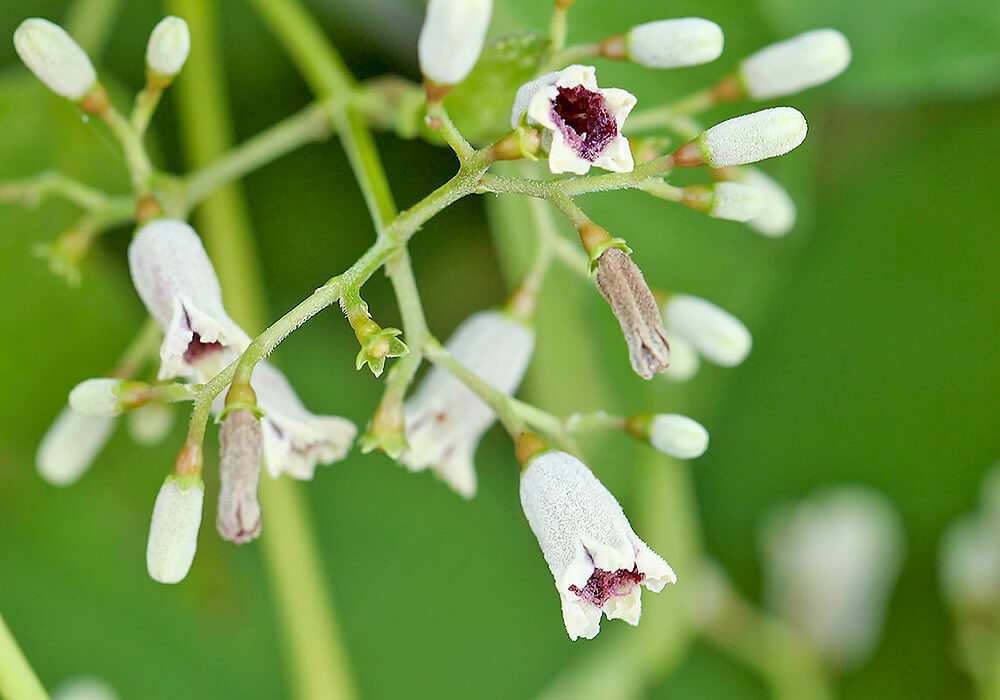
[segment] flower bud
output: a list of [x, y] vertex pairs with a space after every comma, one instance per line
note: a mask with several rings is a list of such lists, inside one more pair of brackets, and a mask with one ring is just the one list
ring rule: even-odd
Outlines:
[[617, 247], [610, 247], [599, 256], [596, 283], [618, 320], [629, 349], [630, 362], [636, 374], [645, 379], [651, 379], [653, 375], [666, 369], [669, 363], [669, 346], [666, 339], [662, 321], [654, 298], [639, 269], [627, 254]]
[[701, 456], [707, 449], [709, 441], [709, 435], [706, 429], [698, 422], [688, 417], [678, 414], [660, 414], [653, 417], [648, 427], [648, 439], [652, 446], [665, 454], [681, 459], [692, 459]]
[[851, 59], [850, 45], [844, 35], [834, 29], [821, 29], [807, 32], [761, 49], [744, 60], [738, 69], [747, 93], [753, 99], [762, 100], [796, 93], [807, 88], [827, 82], [845, 70]]
[[725, 367], [732, 367], [740, 364], [747, 356], [752, 346], [752, 336], [744, 324], [735, 317], [712, 303], [698, 297], [687, 295], [676, 295], [669, 298], [663, 309], [664, 320], [671, 333], [675, 333], [691, 344], [707, 359], [715, 364]]
[[795, 203], [782, 186], [757, 168], [748, 167], [739, 169], [738, 180], [754, 188], [760, 195], [763, 201], [763, 208], [758, 214], [747, 221], [749, 226], [763, 235], [774, 237], [785, 235], [795, 224], [797, 213]]
[[186, 61], [190, 51], [190, 34], [187, 23], [181, 18], [173, 16], [168, 16], [160, 21], [151, 32], [146, 51], [146, 60], [147, 68], [159, 77], [166, 78], [172, 78], [178, 74]]
[[799, 111], [790, 107], [776, 107], [733, 118], [712, 127], [702, 134], [696, 141], [705, 162], [714, 167], [721, 167], [751, 163], [787, 153], [802, 143], [806, 136], [807, 126], [805, 119]]
[[431, 80], [442, 85], [453, 85], [462, 81], [472, 70], [481, 54], [492, 11], [492, 0], [429, 0], [425, 18], [418, 40], [418, 58], [422, 73]]
[[237, 544], [244, 544], [259, 536], [262, 525], [261, 509], [257, 496], [263, 446], [263, 433], [260, 420], [251, 410], [241, 409], [232, 411], [226, 415], [220, 434], [221, 449], [220, 472], [220, 490], [217, 517], [217, 529], [222, 537]]
[[680, 383], [690, 380], [697, 372], [700, 367], [700, 358], [695, 348], [681, 337], [667, 330], [666, 336], [670, 349], [670, 363], [668, 367], [661, 375], [672, 381]]
[[169, 404], [158, 401], [153, 401], [128, 412], [126, 420], [126, 426], [131, 437], [138, 445], [149, 446], [157, 444], [165, 438], [173, 425], [174, 413]]
[[36, 456], [36, 464], [39, 474], [52, 485], [65, 486], [72, 484], [90, 467], [97, 454], [103, 449], [117, 423], [117, 418], [105, 416], [89, 416], [78, 413], [67, 406], [61, 412], [45, 434], [39, 446]]
[[110, 378], [95, 378], [86, 380], [80, 383], [70, 392], [69, 403], [73, 410], [80, 414], [87, 416], [115, 416], [122, 412], [119, 390], [122, 384], [122, 380]]
[[15, 32], [14, 43], [17, 53], [30, 70], [55, 93], [71, 100], [78, 101], [85, 97], [97, 83], [96, 73], [90, 59], [80, 46], [59, 26], [45, 19], [31, 18], [22, 22]]
[[182, 581], [191, 567], [196, 551], [204, 497], [204, 485], [200, 477], [187, 477], [182, 480], [172, 474], [166, 479], [159, 492], [153, 509], [146, 556], [149, 575], [157, 582], [172, 584]]
[[80, 676], [64, 682], [52, 691], [51, 700], [120, 700], [120, 696], [114, 689], [101, 679], [94, 677]]
[[1000, 614], [1000, 546], [995, 529], [980, 513], [963, 517], [948, 528], [942, 541], [940, 555], [940, 572], [942, 592], [947, 603], [960, 615], [971, 617]]
[[731, 182], [720, 182], [713, 186], [709, 215], [714, 218], [743, 222], [751, 220], [760, 215], [764, 208], [764, 197], [753, 187], [746, 184]]
[[656, 68], [668, 68], [698, 65], [713, 61], [721, 55], [724, 43], [723, 31], [717, 24], [705, 19], [691, 17], [687, 18], [655, 21], [633, 27], [626, 36], [627, 58], [644, 66]]

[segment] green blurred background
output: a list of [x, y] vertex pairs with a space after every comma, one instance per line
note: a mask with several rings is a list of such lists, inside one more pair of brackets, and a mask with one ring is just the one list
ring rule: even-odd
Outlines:
[[[993, 0], [844, 0], [720, 0], [611, 3], [579, 0], [572, 13], [570, 41], [588, 41], [661, 16], [704, 16], [724, 26], [727, 51], [714, 65], [663, 72], [599, 63], [601, 84], [629, 88], [647, 105], [663, 102], [706, 84], [751, 50], [806, 29], [831, 25], [849, 36], [856, 56], [850, 70], [831, 84], [787, 100], [807, 114], [811, 132], [803, 147], [764, 168], [788, 186], [800, 208], [799, 225], [779, 241], [634, 193], [591, 196], [582, 203], [595, 220], [628, 239], [652, 284], [708, 297], [744, 319], [754, 333], [755, 349], [743, 367], [724, 371], [708, 366], [688, 385], [644, 384], [628, 371], [622, 341], [602, 299], [561, 271], [551, 277], [540, 314], [539, 352], [522, 395], [554, 410], [652, 410], [682, 408], [710, 428], [713, 446], [693, 467], [705, 545], [751, 599], [761, 588], [756, 529], [770, 507], [841, 481], [871, 485], [886, 493], [904, 517], [908, 545], [905, 569], [892, 600], [882, 645], [867, 664], [840, 679], [837, 691], [847, 698], [961, 696], [971, 689], [953, 661], [953, 635], [938, 591], [936, 560], [941, 529], [973, 506], [980, 476], [1000, 454], [997, 401], [1000, 392], [1000, 294], [996, 175], [1000, 144], [1000, 5]], [[211, 479], [195, 567], [180, 587], [155, 585], [145, 573], [144, 550], [152, 501], [182, 439], [184, 416], [158, 448], [140, 448], [120, 429], [93, 469], [71, 489], [48, 486], [34, 472], [35, 447], [76, 381], [107, 372], [144, 317], [123, 261], [129, 230], [111, 232], [86, 262], [82, 287], [71, 290], [31, 250], [73, 222], [72, 208], [50, 202], [35, 210], [0, 207], [0, 373], [7, 390], [0, 407], [0, 608], [47, 687], [79, 674], [101, 676], [128, 698], [278, 698], [288, 691], [260, 546], [232, 547], [213, 532], [215, 482]], [[478, 451], [480, 495], [465, 503], [427, 474], [411, 475], [381, 455], [359, 455], [320, 471], [307, 489], [329, 582], [364, 697], [515, 698], [534, 696], [559, 672], [637, 632], [611, 622], [594, 642], [568, 642], [550, 576], [517, 502], [517, 472], [506, 438], [494, 429]], [[370, 223], [339, 144], [334, 140], [299, 151], [249, 177], [245, 183], [273, 319], [354, 260], [373, 238]], [[0, 43], [0, 178], [23, 177], [52, 166], [120, 193], [127, 184], [114, 150], [18, 64], [9, 40]], [[413, 242], [414, 262], [432, 329], [443, 338], [469, 313], [500, 301], [507, 287], [486, 221], [505, 212], [473, 197], [433, 220]], [[244, 139], [307, 103], [310, 94], [279, 47], [244, 1], [218, 1], [236, 136]], [[312, 410], [346, 415], [363, 427], [377, 402], [379, 384], [352, 367], [356, 344], [340, 314], [327, 311], [283, 343], [277, 358]], [[309, 5], [359, 76], [393, 71], [413, 77], [421, 3], [398, 0], [312, 0]], [[709, 647], [696, 642], [671, 672], [649, 684], [649, 697], [763, 697], [759, 679]], [[379, 139], [397, 201], [407, 207], [452, 173], [449, 153], [387, 135]], [[157, 2], [126, 2], [99, 69], [130, 92], [141, 85], [145, 38], [163, 12]], [[592, 465], [630, 511], [637, 466], [649, 454], [617, 436], [590, 440]], [[523, 27], [545, 30], [550, 4], [539, 0], [497, 0], [492, 36]], [[153, 153], [168, 170], [183, 172], [173, 98], [168, 94], [154, 122]], [[0, 6], [0, 37], [29, 15], [61, 20], [70, 3], [53, 0], [5, 0]], [[398, 322], [387, 283], [378, 275], [365, 290], [376, 317], [386, 325]], [[717, 120], [748, 109], [738, 105], [709, 115]], [[639, 532], [655, 546], [670, 535]]]

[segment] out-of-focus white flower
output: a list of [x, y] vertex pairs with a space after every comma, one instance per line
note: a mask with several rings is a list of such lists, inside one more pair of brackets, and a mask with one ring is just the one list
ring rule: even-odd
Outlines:
[[621, 132], [623, 123], [637, 102], [630, 92], [616, 88], [600, 89], [596, 81], [596, 70], [593, 66], [572, 65], [560, 71], [543, 76], [522, 86], [516, 96], [511, 120], [512, 128], [516, 127], [525, 113], [529, 124], [538, 124], [544, 127], [543, 146], [549, 153], [549, 168], [554, 173], [586, 174], [592, 165], [616, 172], [631, 172], [635, 167], [628, 140]]
[[126, 425], [130, 435], [135, 442], [144, 446], [150, 446], [161, 442], [169, 432], [173, 424], [174, 412], [169, 404], [158, 401], [152, 401], [128, 412], [126, 419]]
[[40, 475], [51, 484], [59, 486], [66, 486], [75, 482], [91, 465], [93, 461], [106, 444], [117, 423], [117, 418], [108, 416], [93, 416], [83, 415], [66, 406], [59, 414], [42, 439], [36, 455], [36, 464]]
[[570, 639], [593, 638], [598, 632], [602, 612], [610, 619], [620, 618], [633, 625], [638, 624], [641, 612], [639, 584], [656, 593], [677, 580], [672, 569], [635, 534], [616, 499], [580, 460], [564, 452], [545, 452], [529, 461], [521, 479], [520, 492], [522, 506], [552, 574], [561, 599], [564, 622]]
[[654, 21], [633, 27], [626, 36], [627, 58], [643, 65], [656, 68], [669, 68], [698, 65], [713, 61], [721, 55], [724, 43], [723, 30], [715, 23], [706, 19], [692, 17]]
[[649, 425], [649, 441], [652, 446], [661, 452], [682, 459], [691, 459], [701, 456], [707, 449], [709, 441], [708, 431], [698, 422], [686, 416], [678, 414], [658, 414], [653, 417]]
[[63, 97], [76, 101], [85, 97], [97, 83], [97, 76], [89, 57], [63, 28], [45, 19], [31, 18], [23, 21], [14, 33], [14, 47], [21, 59], [32, 72], [55, 93]]
[[717, 306], [701, 298], [684, 294], [671, 296], [663, 307], [664, 322], [670, 333], [675, 334], [694, 346], [700, 354], [713, 363], [725, 367], [732, 367], [740, 364], [750, 352], [752, 345], [752, 336], [744, 324], [735, 317]]
[[685, 382], [694, 377], [700, 367], [700, 358], [695, 347], [679, 336], [671, 333], [668, 328], [665, 336], [669, 344], [670, 352], [670, 365], [660, 374], [673, 382]]
[[849, 41], [840, 32], [832, 29], [821, 29], [807, 32], [761, 49], [744, 60], [740, 65], [739, 74], [750, 97], [761, 100], [792, 94], [829, 81], [844, 71], [852, 59]]
[[774, 107], [727, 120], [708, 129], [696, 141], [706, 162], [713, 167], [720, 167], [747, 164], [782, 155], [794, 149], [804, 141], [807, 133], [807, 126], [804, 116], [796, 109], [789, 107]]
[[743, 222], [751, 220], [759, 216], [763, 210], [765, 204], [764, 199], [760, 192], [750, 185], [736, 182], [720, 182], [713, 186], [711, 206], [709, 213], [710, 217]]
[[123, 382], [119, 379], [107, 378], [92, 378], [84, 381], [75, 386], [69, 395], [69, 402], [72, 409], [78, 413], [88, 416], [112, 416], [120, 414], [122, 410], [118, 390]]
[[1000, 532], [980, 514], [963, 517], [948, 528], [942, 541], [940, 556], [940, 571], [942, 591], [947, 602], [960, 612], [978, 613], [987, 612], [1000, 613]]
[[171, 584], [177, 583], [184, 579], [192, 564], [197, 548], [197, 537], [200, 526], [204, 496], [204, 485], [200, 478], [181, 480], [171, 474], [166, 479], [157, 496], [153, 510], [147, 546], [147, 567], [149, 575], [157, 582]]
[[492, 0], [429, 0], [425, 18], [418, 40], [418, 59], [422, 73], [436, 83], [443, 85], [453, 85], [462, 81], [472, 70], [481, 54], [492, 11]]
[[[195, 382], [205, 382], [238, 357], [248, 346], [250, 338], [228, 315], [223, 306], [218, 278], [199, 238], [192, 228], [183, 222], [163, 219], [146, 224], [136, 235], [129, 248], [129, 259], [133, 282], [148, 311], [164, 330], [159, 377], [163, 379], [183, 377]], [[356, 434], [355, 425], [340, 417], [314, 415], [305, 408], [283, 374], [265, 361], [255, 367], [251, 384], [257, 394], [258, 404], [263, 411], [264, 457], [270, 474], [275, 477], [284, 472], [297, 479], [312, 479], [316, 464], [340, 460], [349, 449]], [[221, 394], [215, 406], [217, 412], [223, 409]]]
[[[476, 493], [477, 479], [473, 458], [480, 439], [496, 419], [494, 412], [470, 389], [443, 368], [434, 366], [404, 406], [406, 439], [409, 446], [397, 460], [414, 472], [429, 468], [455, 491], [467, 499]], [[471, 315], [455, 331], [446, 344], [449, 354], [494, 388], [507, 395], [512, 395], [519, 385], [530, 362], [535, 338], [533, 330], [520, 321], [500, 311], [482, 311]]]
[[79, 677], [67, 681], [59, 685], [52, 693], [52, 700], [119, 700], [119, 696], [113, 688], [101, 679], [93, 677]]
[[190, 32], [187, 24], [181, 17], [169, 16], [161, 20], [152, 31], [147, 45], [146, 62], [149, 69], [166, 78], [172, 78], [179, 73], [187, 59], [190, 51]]
[[754, 188], [762, 198], [763, 206], [760, 212], [746, 222], [750, 227], [767, 236], [776, 237], [785, 235], [795, 224], [797, 213], [795, 203], [783, 187], [759, 169], [752, 167], [738, 168], [737, 178], [741, 182]]
[[858, 487], [842, 487], [776, 513], [766, 522], [761, 534], [767, 597], [771, 608], [797, 627], [808, 640], [833, 663], [841, 667], [855, 666], [863, 661], [875, 647], [881, 630], [890, 593], [899, 572], [903, 556], [903, 533], [899, 518], [892, 506], [878, 493]]

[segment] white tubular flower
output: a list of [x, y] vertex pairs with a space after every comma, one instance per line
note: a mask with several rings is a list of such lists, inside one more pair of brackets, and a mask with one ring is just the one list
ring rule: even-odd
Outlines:
[[23, 21], [14, 33], [14, 46], [21, 59], [32, 72], [56, 94], [75, 101], [82, 99], [96, 86], [97, 78], [93, 65], [85, 52], [61, 26], [40, 18], [32, 18]]
[[418, 60], [422, 73], [436, 83], [443, 85], [453, 85], [462, 81], [472, 70], [481, 54], [492, 11], [492, 0], [429, 0], [425, 18], [418, 40]]
[[616, 499], [580, 460], [564, 452], [545, 452], [530, 461], [521, 478], [520, 494], [523, 510], [551, 571], [561, 599], [564, 622], [571, 640], [581, 637], [591, 639], [597, 635], [602, 612], [610, 619], [620, 618], [633, 625], [637, 625], [641, 614], [640, 584], [657, 593], [668, 583], [675, 583], [676, 577], [670, 566], [635, 534]]
[[855, 666], [866, 658], [877, 643], [891, 590], [902, 562], [903, 536], [898, 516], [890, 504], [878, 493], [856, 487], [842, 487], [774, 515], [765, 524], [762, 535], [767, 597], [772, 608], [798, 628], [829, 661], [842, 668]]
[[670, 365], [660, 374], [672, 381], [681, 383], [689, 380], [695, 376], [700, 367], [700, 358], [696, 349], [684, 339], [668, 330], [665, 335], [670, 349]]
[[748, 57], [740, 64], [739, 73], [748, 95], [752, 98], [762, 100], [796, 93], [800, 91], [826, 82], [836, 77], [846, 69], [851, 59], [851, 49], [848, 41], [841, 32], [831, 29], [821, 29], [807, 32], [792, 38], [767, 46]]
[[158, 377], [162, 380], [181, 377], [198, 382], [211, 378], [249, 344], [250, 338], [226, 313], [217, 276], [198, 235], [188, 224], [176, 220], [158, 219], [144, 225], [135, 235], [128, 249], [130, 272], [137, 291], [149, 312], [164, 331], [165, 336], [160, 350], [161, 364]]
[[181, 70], [188, 57], [190, 50], [190, 32], [187, 24], [181, 17], [169, 16], [161, 20], [152, 31], [147, 45], [146, 56], [147, 67], [160, 76], [167, 78], [171, 78], [177, 75]]
[[741, 182], [754, 188], [762, 198], [763, 206], [760, 212], [745, 222], [752, 228], [765, 236], [776, 237], [783, 236], [791, 230], [795, 223], [797, 215], [796, 205], [783, 187], [759, 169], [751, 167], [739, 168], [738, 178]]
[[117, 423], [117, 419], [113, 417], [83, 415], [66, 406], [59, 414], [42, 439], [36, 455], [36, 464], [39, 474], [52, 485], [65, 486], [72, 484], [90, 467], [97, 455], [107, 443]]
[[744, 324], [735, 317], [712, 303], [698, 297], [687, 295], [676, 295], [669, 298], [663, 309], [664, 323], [670, 331], [693, 345], [701, 355], [715, 364], [725, 367], [737, 366], [744, 361], [752, 347], [752, 336]]
[[74, 411], [86, 416], [112, 416], [119, 415], [122, 411], [118, 389], [122, 383], [120, 379], [104, 378], [95, 378], [86, 380], [78, 384], [69, 394], [69, 404]]
[[804, 141], [807, 133], [807, 126], [804, 116], [796, 109], [789, 107], [775, 107], [730, 119], [712, 127], [702, 134], [696, 141], [706, 162], [713, 167], [721, 167], [751, 163], [782, 155], [794, 149]]
[[764, 208], [764, 199], [760, 192], [750, 185], [733, 182], [721, 182], [714, 185], [709, 215], [714, 218], [745, 222], [753, 219], [760, 215]]
[[204, 486], [199, 477], [183, 484], [177, 477], [170, 475], [164, 482], [155, 501], [147, 546], [147, 567], [149, 575], [157, 582], [171, 584], [177, 583], [184, 579], [192, 564], [197, 548], [197, 537], [200, 526], [204, 496]]
[[339, 416], [317, 415], [307, 410], [283, 373], [266, 362], [259, 362], [254, 371], [251, 384], [257, 396], [258, 404], [265, 414], [262, 420], [264, 461], [271, 476], [276, 477], [283, 473], [300, 480], [312, 480], [317, 464], [327, 464], [343, 459], [353, 443], [357, 430], [353, 423]]
[[624, 121], [636, 103], [636, 97], [624, 90], [614, 88], [600, 89], [596, 81], [596, 70], [593, 66], [571, 65], [561, 71], [544, 76], [522, 86], [517, 93], [511, 119], [512, 127], [516, 127], [525, 113], [529, 124], [538, 124], [544, 127], [543, 145], [549, 152], [550, 172], [586, 174], [592, 165], [616, 172], [631, 172], [635, 167], [628, 140], [621, 132]]
[[724, 43], [723, 30], [715, 23], [704, 18], [692, 18], [670, 19], [651, 22], [633, 27], [626, 36], [627, 55], [629, 59], [647, 67], [668, 68], [698, 65], [714, 61], [722, 54]]
[[[477, 477], [473, 459], [479, 441], [496, 419], [494, 412], [470, 389], [443, 368], [433, 367], [413, 395], [404, 405], [406, 438], [408, 447], [397, 460], [413, 472], [429, 468], [462, 497], [471, 498], [477, 490]], [[518, 387], [529, 364], [534, 347], [535, 335], [532, 329], [500, 311], [482, 311], [471, 315], [455, 331], [445, 346], [451, 355], [495, 389], [511, 396]]]
[[681, 459], [692, 459], [701, 456], [707, 449], [709, 441], [709, 433], [700, 423], [686, 416], [678, 414], [661, 414], [654, 416], [649, 426], [649, 440], [651, 445], [662, 453]]

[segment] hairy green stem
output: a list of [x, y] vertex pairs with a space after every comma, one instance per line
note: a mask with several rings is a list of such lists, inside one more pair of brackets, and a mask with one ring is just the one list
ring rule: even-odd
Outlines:
[[11, 631], [0, 614], [0, 696], [9, 700], [48, 700], [49, 696], [16, 641]]

